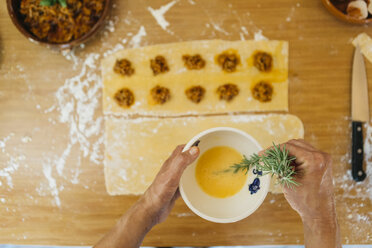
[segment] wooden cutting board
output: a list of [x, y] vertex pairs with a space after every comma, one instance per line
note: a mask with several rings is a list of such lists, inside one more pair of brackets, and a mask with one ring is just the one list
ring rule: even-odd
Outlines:
[[[261, 30], [264, 35], [273, 40], [289, 40], [289, 113], [297, 116], [303, 121], [306, 132], [305, 139], [333, 156], [336, 193], [336, 202], [343, 243], [356, 244], [372, 243], [370, 215], [371, 201], [368, 194], [363, 194], [366, 184], [354, 184], [346, 174], [349, 168], [350, 132], [350, 76], [353, 47], [350, 42], [360, 31], [372, 35], [371, 26], [356, 26], [340, 22], [328, 13], [319, 0], [310, 1], [296, 0], [233, 0], [229, 1], [189, 0], [178, 0], [163, 16], [169, 24], [166, 31], [161, 28], [147, 8], [157, 9], [172, 1], [114, 0], [111, 22], [96, 38], [75, 51], [75, 59], [83, 59], [92, 52], [102, 54], [115, 46], [130, 47], [137, 44], [139, 30], [146, 29], [146, 36], [142, 36], [139, 46], [192, 40], [221, 39], [227, 40], [252, 39]], [[17, 161], [19, 167], [12, 175], [13, 188], [9, 187], [6, 179], [1, 176], [0, 197], [0, 243], [60, 245], [93, 245], [139, 197], [133, 196], [110, 196], [106, 193], [102, 158], [98, 158], [98, 165], [81, 156], [79, 144], [73, 145], [61, 177], [53, 166], [51, 173], [59, 190], [60, 208], [56, 204], [55, 197], [49, 188], [50, 184], [43, 172], [43, 167], [53, 160], [61, 157], [70, 138], [68, 125], [61, 123], [58, 108], [48, 109], [56, 103], [55, 92], [69, 79], [80, 74], [82, 61], [74, 62], [74, 57], [63, 56], [59, 53], [28, 41], [15, 28], [7, 14], [5, 1], [0, 1], [0, 141], [9, 136], [5, 147], [0, 147], [0, 170]], [[207, 222], [192, 214], [181, 200], [177, 202], [175, 208], [166, 222], [154, 228], [146, 237], [144, 246], [187, 246], [281, 244], [303, 244], [303, 230], [300, 218], [290, 207], [282, 195], [268, 194], [262, 206], [252, 215], [241, 222], [224, 225]], [[372, 83], [372, 65], [367, 63], [368, 77]], [[72, 179], [78, 169], [78, 185]], [[100, 73], [98, 67], [90, 70]], [[372, 96], [372, 86], [368, 94]]]

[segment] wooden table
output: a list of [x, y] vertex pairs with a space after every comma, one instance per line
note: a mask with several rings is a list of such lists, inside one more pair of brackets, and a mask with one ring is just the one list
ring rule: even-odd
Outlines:
[[[349, 41], [362, 31], [372, 35], [371, 27], [356, 26], [342, 23], [329, 14], [322, 5], [320, 0], [307, 1], [303, 0], [234, 0], [230, 1], [180, 0], [164, 15], [170, 24], [165, 31], [160, 27], [148, 10], [148, 6], [157, 9], [169, 1], [128, 0], [115, 2], [111, 17], [113, 32], [108, 27], [93, 40], [75, 51], [76, 57], [80, 62], [75, 63], [59, 53], [28, 41], [18, 32], [9, 19], [4, 0], [0, 4], [0, 164], [0, 183], [0, 243], [67, 245], [93, 245], [138, 198], [131, 196], [111, 197], [107, 195], [104, 184], [102, 158], [98, 158], [98, 164], [93, 163], [82, 155], [79, 144], [73, 145], [61, 177], [53, 161], [60, 157], [71, 140], [69, 133], [71, 125], [59, 122], [60, 111], [49, 107], [57, 106], [55, 92], [70, 78], [80, 73], [81, 61], [92, 52], [102, 53], [127, 38], [124, 48], [143, 25], [148, 35], [142, 37], [141, 45], [146, 45], [187, 40], [210, 39], [219, 38], [232, 40], [253, 38], [254, 33], [262, 30], [263, 34], [271, 39], [288, 40], [290, 45], [290, 113], [300, 116], [305, 126], [306, 140], [333, 155], [338, 216], [344, 243], [361, 244], [372, 243], [371, 200], [367, 182], [356, 185], [346, 173], [350, 166], [350, 76], [353, 48]], [[245, 220], [232, 224], [213, 224], [195, 216], [180, 199], [166, 222], [154, 228], [145, 239], [144, 245], [168, 246], [179, 245], [198, 246], [219, 245], [292, 244], [303, 243], [303, 230], [300, 218], [290, 207], [282, 195], [269, 194], [261, 207]], [[368, 75], [372, 83], [372, 64], [367, 62]], [[52, 190], [53, 186], [57, 189], [60, 207]], [[4, 175], [4, 168], [11, 178], [11, 183]], [[52, 168], [48, 182], [48, 168]], [[99, 147], [102, 156], [103, 145]], [[91, 138], [100, 137], [101, 133]], [[98, 115], [102, 112], [99, 106]]]

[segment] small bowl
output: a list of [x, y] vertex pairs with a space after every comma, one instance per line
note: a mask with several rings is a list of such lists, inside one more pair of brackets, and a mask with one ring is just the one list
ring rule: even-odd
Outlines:
[[56, 48], [64, 50], [65, 49], [70, 49], [83, 43], [87, 41], [97, 33], [104, 25], [106, 19], [109, 15], [109, 11], [111, 7], [111, 0], [106, 0], [104, 8], [101, 17], [89, 31], [81, 37], [75, 40], [70, 41], [65, 43], [53, 43], [41, 40], [29, 31], [27, 29], [23, 22], [23, 18], [19, 11], [20, 0], [7, 0], [7, 7], [9, 15], [12, 21], [19, 31], [27, 38], [32, 42], [34, 42], [42, 44], [52, 48]]
[[[232, 223], [244, 219], [254, 212], [263, 202], [268, 192], [271, 178], [267, 175], [260, 177], [260, 188], [255, 194], [251, 194], [248, 188], [256, 176], [252, 172], [252, 170], [249, 170], [245, 184], [239, 192], [232, 196], [225, 198], [217, 198], [209, 195], [202, 190], [198, 184], [195, 176], [196, 160], [193, 164], [189, 165], [182, 175], [179, 188], [182, 197], [188, 207], [197, 215], [209, 221], [220, 223]], [[185, 146], [184, 151], [188, 150], [195, 142], [199, 140], [200, 156], [209, 149], [216, 146], [229, 146], [239, 151], [242, 155], [249, 156], [254, 153], [258, 152], [262, 149], [258, 142], [245, 132], [234, 128], [224, 127], [219, 127], [206, 130], [193, 137]]]
[[323, 4], [330, 13], [339, 19], [349, 23], [358, 24], [362, 24], [360, 25], [367, 24], [368, 24], [372, 23], [372, 18], [362, 19], [357, 19], [350, 16], [344, 13], [340, 10], [334, 6], [330, 0], [322, 0]]

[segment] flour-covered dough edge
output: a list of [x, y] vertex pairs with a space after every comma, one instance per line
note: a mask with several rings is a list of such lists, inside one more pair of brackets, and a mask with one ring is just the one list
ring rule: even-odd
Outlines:
[[357, 46], [361, 49], [361, 53], [372, 63], [372, 38], [365, 33], [360, 33], [352, 42], [352, 43], [356, 48]]

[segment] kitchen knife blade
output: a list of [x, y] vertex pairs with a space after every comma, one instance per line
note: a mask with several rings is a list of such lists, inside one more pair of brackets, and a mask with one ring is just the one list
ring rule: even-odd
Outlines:
[[362, 181], [365, 179], [366, 175], [363, 169], [363, 159], [364, 155], [363, 150], [363, 130], [362, 126], [363, 122], [369, 122], [369, 110], [368, 91], [368, 87], [366, 71], [363, 55], [361, 53], [359, 47], [356, 47], [354, 54], [353, 66], [352, 71], [352, 85], [351, 106], [352, 128], [352, 176], [355, 181]]

